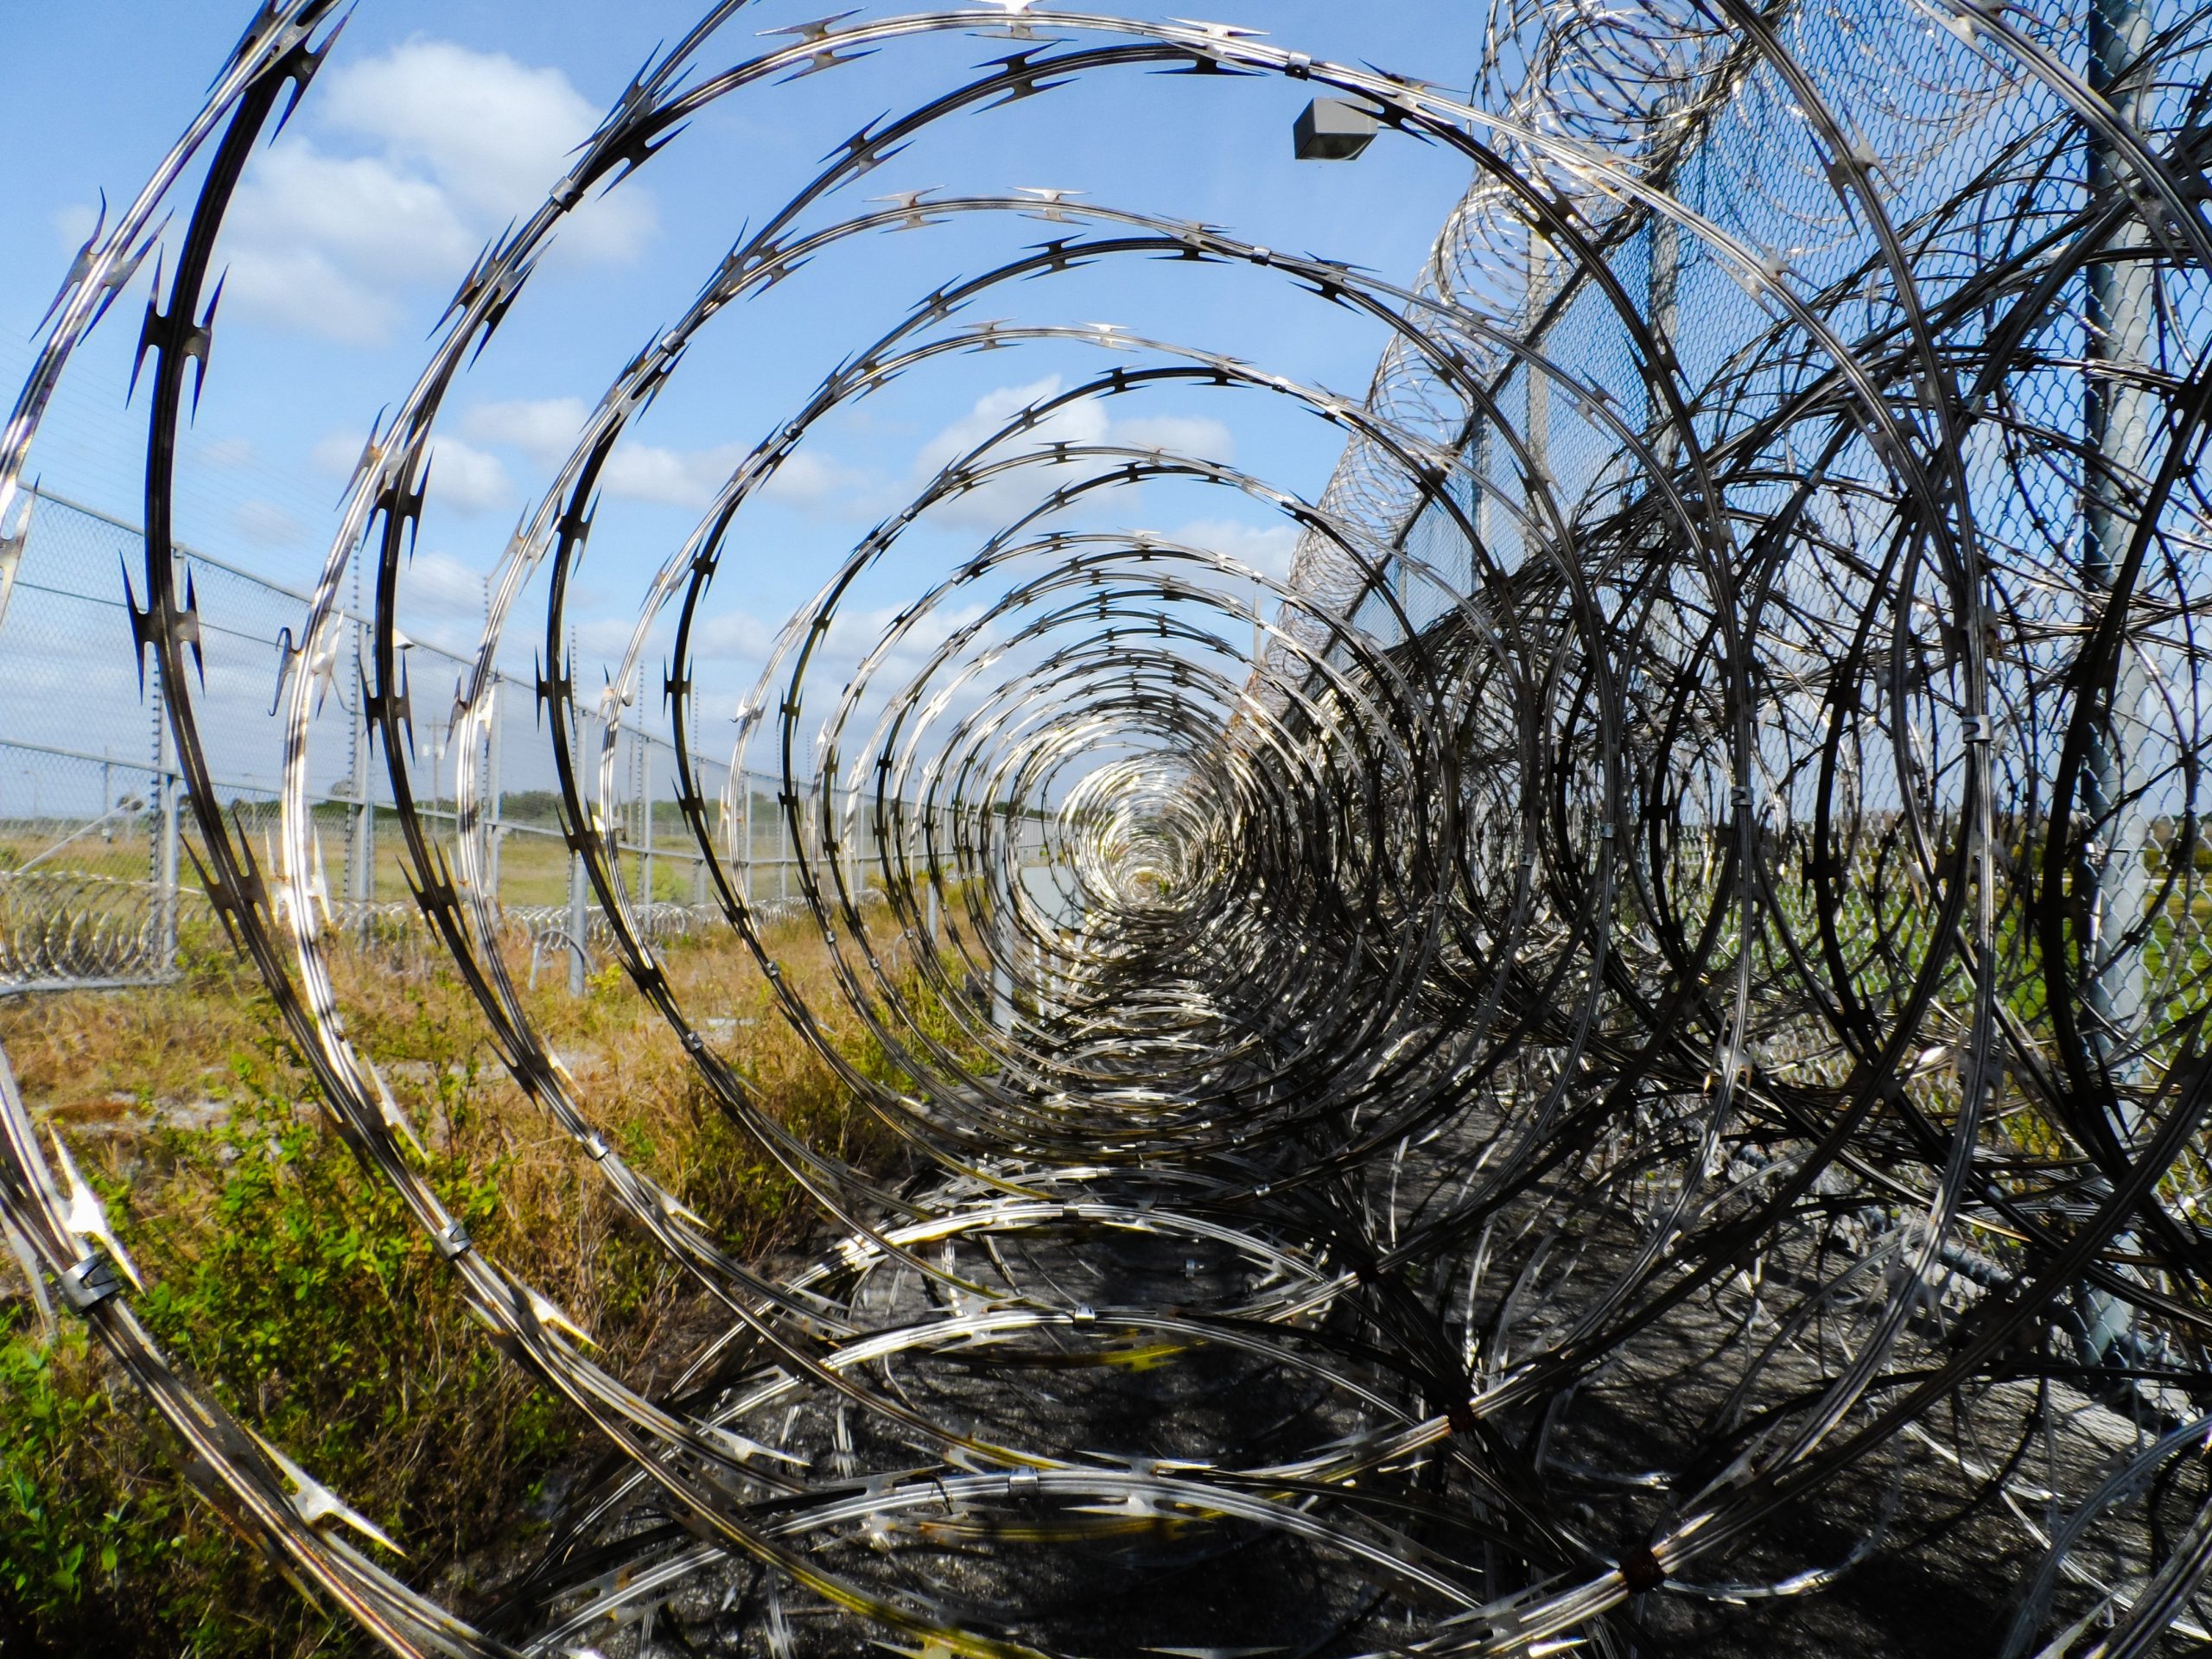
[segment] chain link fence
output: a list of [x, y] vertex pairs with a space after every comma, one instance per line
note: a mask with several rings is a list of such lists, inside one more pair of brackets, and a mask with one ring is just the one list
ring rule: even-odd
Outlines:
[[[143, 537], [138, 527], [51, 493], [35, 494], [22, 544], [0, 567], [0, 649], [9, 690], [0, 699], [0, 993], [154, 982], [173, 973], [192, 929], [207, 923], [157, 674], [132, 682], [130, 576]], [[200, 729], [224, 808], [269, 849], [276, 836], [279, 678], [309, 596], [198, 550], [179, 549], [201, 617]], [[501, 674], [480, 773], [480, 812], [490, 826], [489, 880], [506, 922], [529, 938], [535, 966], [560, 957], [578, 982], [606, 925], [565, 839], [555, 766], [531, 681]], [[357, 616], [317, 712], [309, 785], [322, 875], [307, 896], [334, 924], [367, 937], [413, 926], [415, 915], [386, 768], [372, 749], [362, 688], [368, 628]], [[706, 861], [679, 806], [677, 755], [667, 738], [626, 721], [618, 743], [613, 830], [629, 897], [654, 932], [684, 933], [716, 915]], [[702, 761], [698, 781], [734, 883], [747, 901], [770, 912], [799, 899], [798, 863], [776, 779], [750, 774], [733, 788], [727, 766]], [[410, 771], [431, 821], [455, 823], [449, 716], [417, 712]], [[415, 685], [458, 684], [470, 665], [461, 655], [418, 640], [406, 645]], [[856, 866], [874, 856], [863, 816]]]

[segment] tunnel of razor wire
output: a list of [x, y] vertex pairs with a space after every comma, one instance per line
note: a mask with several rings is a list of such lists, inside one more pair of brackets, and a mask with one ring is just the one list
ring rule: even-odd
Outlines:
[[[250, 823], [210, 757], [209, 640], [226, 623], [207, 570], [174, 534], [179, 437], [205, 377], [220, 377], [217, 251], [242, 169], [314, 83], [342, 21], [331, 0], [270, 0], [220, 67], [202, 111], [84, 244], [0, 441], [0, 604], [58, 508], [34, 496], [35, 438], [73, 353], [94, 328], [143, 329], [143, 514], [126, 541], [128, 698], [157, 711], [161, 760], [130, 809], [178, 823], [163, 899], [134, 910], [61, 859], [0, 874], [10, 959], [29, 983], [174, 940], [181, 888], [262, 976], [315, 1090], [362, 1168], [387, 1186], [493, 1346], [588, 1421], [605, 1452], [495, 1609], [467, 1618], [431, 1599], [390, 1539], [167, 1360], [132, 1311], [144, 1290], [64, 1131], [36, 1121], [0, 1065], [0, 1201], [11, 1243], [61, 1319], [81, 1319], [238, 1534], [369, 1639], [404, 1655], [1980, 1653], [2118, 1656], [2212, 1651], [2212, 869], [2200, 809], [2207, 690], [2212, 13], [2167, 0], [1491, 0], [1479, 64], [1328, 62], [1286, 37], [1003, 3], [797, 22], [728, 0], [652, 55], [549, 195], [484, 251], [366, 439], [334, 537], [278, 639], [270, 776]], [[489, 578], [474, 652], [442, 680], [410, 657], [400, 603], [451, 387], [498, 332], [567, 221], [715, 110], [784, 94], [836, 101], [851, 62], [908, 54], [910, 100], [792, 168], [782, 208], [740, 232], [679, 314], [635, 320], [648, 342], [576, 429]], [[713, 1312], [716, 1335], [651, 1394], [626, 1387], [586, 1330], [474, 1243], [429, 1181], [377, 1055], [352, 1033], [334, 958], [377, 925], [449, 957], [512, 1079]], [[901, 159], [944, 123], [1165, 72], [1196, 121], [1267, 119], [1317, 166], [1447, 156], [1467, 181], [1425, 269], [1378, 273], [1366, 249], [1291, 251], [1138, 200], [909, 188]], [[526, 714], [574, 874], [536, 925], [554, 970], [619, 968], [681, 1041], [704, 1096], [803, 1189], [823, 1226], [805, 1262], [741, 1261], [622, 1150], [611, 1108], [531, 1020], [503, 931], [502, 709]], [[615, 448], [709, 334], [848, 249], [896, 248], [906, 313], [756, 435], [635, 599], [635, 627], [599, 685], [573, 650], [575, 586]], [[831, 421], [954, 358], [1079, 353], [1084, 372], [1053, 381], [937, 467], [850, 547], [766, 650], [734, 722], [697, 695], [695, 652], [721, 608], [742, 601], [751, 513]], [[686, 1005], [666, 969], [671, 925], [732, 941], [918, 1173], [887, 1181], [762, 1109], [728, 1035]], [[1230, 268], [1388, 342], [1363, 397], [1201, 340], [1077, 320], [1062, 278]], [[333, 908], [320, 817], [327, 698], [354, 700], [412, 903]], [[1264, 399], [1341, 433], [1325, 479], [1257, 475], [1069, 412], [1203, 397], [1225, 417]], [[1122, 510], [1155, 482], [1235, 498], [1294, 532], [1287, 575]], [[664, 857], [689, 861], [690, 903], [642, 897], [626, 874], [623, 742], [646, 729], [668, 757]], [[768, 928], [797, 917], [821, 938], [842, 1004], [819, 1007], [781, 970]], [[857, 593], [895, 572], [903, 594], [855, 668], [824, 671]], [[990, 512], [958, 560], [914, 556], [917, 527]], [[932, 267], [933, 236], [999, 238], [997, 263]], [[861, 1068], [824, 1034], [858, 1020], [888, 1065]], [[772, 895], [760, 891], [755, 817], [789, 850]]]

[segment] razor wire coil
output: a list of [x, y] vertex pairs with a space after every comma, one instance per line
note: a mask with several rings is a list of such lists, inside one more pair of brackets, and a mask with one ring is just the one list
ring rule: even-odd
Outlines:
[[[281, 1452], [193, 1393], [130, 1311], [132, 1271], [65, 1149], [41, 1135], [0, 1066], [0, 1208], [193, 1454], [195, 1479], [246, 1532], [395, 1652], [580, 1651], [613, 1630], [642, 1650], [669, 1628], [722, 1652], [1230, 1651], [1197, 1599], [1133, 1606], [1144, 1573], [1218, 1571], [1249, 1600], [1243, 1650], [1534, 1655], [1726, 1639], [1745, 1610], [1817, 1606], [1878, 1564], [1993, 1525], [2027, 1553], [1998, 1650], [2110, 1655], [2212, 1642], [2202, 844], [2208, 13], [2102, 0], [2090, 8], [1496, 0], [1473, 92], [1323, 60], [1243, 29], [1023, 5], [808, 22], [740, 44], [740, 0], [657, 54], [542, 207], [486, 250], [430, 355], [364, 451], [279, 684], [283, 775], [275, 822], [249, 831], [216, 787], [199, 720], [194, 664], [220, 625], [171, 544], [188, 374], [206, 373], [213, 249], [248, 151], [330, 49], [331, 0], [277, 0], [258, 11], [194, 125], [111, 228], [88, 241], [0, 446], [0, 526], [70, 353], [149, 252], [173, 197], [178, 224], [149, 321], [145, 555], [130, 599], [191, 806], [208, 900], [264, 980], [340, 1134], [401, 1201], [502, 1351], [604, 1435], [616, 1471], [575, 1500], [497, 1630], [478, 1629], [411, 1589], [332, 1523], [385, 1540]], [[721, 102], [864, 54], [979, 36], [990, 61], [866, 125], [741, 238], [607, 389], [489, 583], [486, 620], [454, 694], [445, 755], [424, 766], [399, 603], [442, 402], [574, 210]], [[479, 1001], [516, 1084], [589, 1157], [594, 1180], [727, 1317], [726, 1331], [672, 1390], [622, 1386], [566, 1314], [474, 1245], [413, 1157], [329, 968], [337, 931], [315, 902], [317, 689], [346, 630], [365, 627], [364, 690], [416, 906]], [[1053, 192], [836, 195], [938, 124], [1095, 77], [1274, 78], [1373, 111], [1386, 140], [1463, 156], [1471, 174], [1427, 268], [1409, 285], [1233, 232]], [[496, 789], [483, 778], [503, 644], [533, 641], [563, 830], [594, 898], [602, 947], [683, 1043], [704, 1096], [778, 1160], [841, 1242], [775, 1277], [733, 1258], [645, 1167], [531, 1024], [495, 898]], [[595, 698], [578, 683], [569, 590], [608, 462], [639, 414], [746, 306], [846, 246], [954, 224], [1052, 233], [914, 298], [733, 466], [653, 578]], [[1090, 366], [1001, 413], [868, 531], [766, 651], [728, 753], [693, 696], [700, 632], [743, 579], [743, 527], [825, 422], [957, 356], [1046, 349]], [[666, 634], [659, 718], [713, 925], [754, 957], [780, 1013], [931, 1173], [887, 1183], [765, 1113], [727, 1047], [679, 996], [658, 942], [700, 916], [639, 898], [618, 868], [625, 721], [651, 718], [647, 652]], [[1389, 341], [1368, 394], [1355, 400], [1201, 344], [1023, 306], [1056, 277], [1165, 262], [1281, 283]], [[1155, 393], [1268, 400], [1344, 432], [1338, 468], [1313, 495], [1179, 445], [1070, 432], [1070, 413]], [[864, 1071], [785, 974], [742, 879], [754, 772], [775, 779], [792, 877], [886, 1066]], [[1262, 505], [1298, 533], [1285, 580], [1194, 538], [1093, 525], [1127, 491], [1167, 482]], [[820, 666], [868, 582], [904, 569], [918, 524], [982, 504], [973, 551], [915, 584], [842, 686]], [[544, 949], [577, 948], [569, 914], [524, 918]]]

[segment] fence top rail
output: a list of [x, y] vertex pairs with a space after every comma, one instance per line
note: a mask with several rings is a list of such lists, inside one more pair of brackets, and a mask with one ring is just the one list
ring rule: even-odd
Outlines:
[[[174, 548], [178, 556], [306, 607], [313, 604], [312, 594], [180, 541]], [[143, 537], [143, 528], [120, 517], [51, 489], [35, 487], [24, 491], [33, 499], [92, 519], [133, 538]], [[474, 655], [428, 641], [409, 639], [404, 647], [463, 666], [474, 662]], [[673, 751], [670, 739], [626, 718], [619, 724], [623, 734], [661, 749]], [[501, 667], [494, 670], [495, 683], [534, 698], [535, 690], [529, 676]], [[278, 638], [223, 626], [219, 620], [202, 619], [202, 628], [273, 645], [281, 643]], [[120, 596], [38, 588], [35, 583], [21, 583], [26, 590], [51, 591], [61, 596], [120, 607], [125, 603]], [[334, 613], [345, 623], [365, 627], [370, 620], [342, 605]], [[702, 756], [701, 764], [717, 769], [721, 764]], [[67, 755], [67, 750], [53, 749], [50, 753]]]
[[65, 747], [10, 738], [0, 738], [0, 748], [41, 754], [51, 757], [102, 765], [112, 765], [130, 770], [154, 772], [162, 769], [143, 760], [127, 759], [111, 754], [96, 754]]
[[[174, 543], [174, 551], [194, 563], [203, 564], [306, 605], [313, 603], [312, 595], [258, 572], [250, 570], [196, 548], [180, 542]], [[143, 529], [114, 514], [40, 486], [25, 491], [36, 500], [52, 504], [92, 518], [133, 537], [143, 537]], [[340, 611], [349, 620], [355, 620], [349, 612]]]

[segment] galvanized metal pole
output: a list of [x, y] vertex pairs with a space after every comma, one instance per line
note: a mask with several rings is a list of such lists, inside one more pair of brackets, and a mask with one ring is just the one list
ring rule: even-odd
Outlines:
[[643, 815], [642, 843], [643, 905], [649, 927], [651, 908], [655, 901], [653, 747], [652, 741], [641, 733], [639, 738], [642, 752], [640, 791]]
[[857, 779], [849, 791], [846, 817], [849, 828], [846, 836], [846, 884], [856, 907], [864, 898], [865, 863], [862, 857], [861, 842], [867, 833], [867, 823], [860, 810], [861, 786]]
[[[2106, 256], [2088, 265], [2085, 312], [2084, 433], [2089, 463], [2085, 479], [2082, 578], [2088, 603], [2099, 613], [2108, 605], [2136, 525], [2126, 475], [2138, 473], [2151, 457], [2158, 404], [2136, 378], [2154, 365], [2157, 298], [2154, 265], [2144, 257], [2142, 228], [2131, 220]], [[2146, 997], [2143, 951], [2125, 948], [2125, 935], [2141, 925], [2148, 889], [2149, 803], [2130, 763], [2143, 744], [2141, 703], [2147, 685], [2140, 655], [2125, 647], [2107, 720], [2093, 736], [2084, 804], [2098, 844], [2091, 850], [2094, 885], [2090, 918], [2092, 972], [2086, 988], [2092, 1039], [2100, 1060], [2120, 1071], [2133, 1071], [2119, 1052], [2139, 1029]], [[2150, 44], [2152, 23], [2144, 0], [2094, 0], [2088, 33], [2088, 83], [2132, 124], [2142, 114], [2140, 85], [2126, 76]], [[2090, 135], [2087, 183], [2093, 201], [2125, 188], [2126, 174], [2101, 138]]]
[[[1548, 377], [1525, 362], [1520, 369], [1523, 377], [1526, 413], [1523, 435], [1534, 472], [1541, 479], [1548, 472]], [[1550, 281], [1551, 250], [1542, 236], [1532, 228], [1529, 234], [1526, 289], [1526, 314], [1532, 330], [1528, 344], [1540, 348], [1542, 337], [1533, 330], [1534, 320], [1543, 304]]]
[[27, 547], [34, 508], [38, 499], [35, 491], [24, 491], [22, 506], [12, 531], [0, 524], [0, 623], [3, 623]]
[[[1492, 440], [1491, 424], [1487, 418], [1482, 418], [1475, 429], [1471, 469], [1473, 478], [1470, 521], [1486, 554], [1495, 557], [1491, 525], [1491, 499], [1492, 493], [1488, 475]], [[1472, 573], [1474, 567], [1471, 550], [1469, 581], [1470, 591], [1473, 588]]]
[[937, 950], [940, 928], [938, 874], [935, 860], [935, 849], [940, 838], [932, 827], [928, 833], [927, 845], [931, 850], [930, 861], [924, 873], [926, 884], [926, 936], [928, 948], [933, 957]]
[[[691, 861], [691, 904], [695, 908], [703, 908], [708, 901], [708, 868], [705, 855], [687, 854]], [[696, 694], [696, 688], [687, 694], [687, 715], [690, 730], [698, 730]]]
[[[588, 966], [586, 939], [588, 923], [586, 893], [588, 884], [584, 863], [581, 854], [572, 851], [569, 861], [568, 933], [570, 944], [569, 988], [570, 995], [580, 997], [585, 994]], [[586, 717], [580, 706], [572, 703], [570, 739], [573, 753], [580, 763], [587, 750], [582, 740]], [[568, 673], [572, 683], [577, 663], [577, 633], [572, 626], [568, 647]], [[594, 833], [588, 815], [585, 822], [577, 827], [580, 837]]]
[[[1675, 362], [1679, 328], [1680, 232], [1675, 222], [1663, 214], [1654, 213], [1649, 221], [1650, 269], [1649, 275], [1648, 303], [1651, 332], [1664, 348], [1661, 368]], [[1681, 632], [1679, 613], [1673, 590], [1680, 564], [1669, 561], [1652, 607], [1650, 630], [1655, 648], [1664, 651]], [[1651, 443], [1658, 467], [1671, 474], [1681, 456], [1682, 434], [1667, 416], [1667, 405], [1654, 395], [1650, 413], [1658, 428]], [[1662, 518], [1671, 537], [1675, 533], [1670, 521]]]
[[366, 658], [366, 625], [356, 620], [353, 629], [354, 656], [351, 705], [350, 760], [351, 822], [347, 854], [347, 899], [355, 907], [359, 942], [365, 949], [372, 937], [370, 907], [373, 899], [374, 851], [374, 821], [370, 779], [371, 740], [366, 715], [366, 688], [364, 672]]
[[501, 858], [505, 832], [503, 816], [501, 692], [505, 680], [496, 677], [489, 690], [487, 705], [488, 724], [485, 778], [486, 794], [487, 842], [486, 876], [492, 901], [498, 902], [500, 887]]
[[160, 839], [156, 860], [158, 899], [160, 970], [164, 973], [174, 971], [178, 963], [179, 938], [181, 823], [179, 787], [175, 746], [167, 709], [166, 685], [156, 671], [156, 775], [160, 807]]
[[641, 664], [634, 673], [630, 706], [637, 711], [632, 733], [634, 749], [633, 775], [640, 822], [637, 837], [641, 925], [651, 930], [650, 910], [654, 899], [652, 808], [653, 739], [644, 725], [642, 694], [645, 672]]
[[570, 944], [569, 987], [570, 995], [580, 997], [585, 995], [588, 967], [585, 943], [588, 918], [586, 895], [587, 880], [582, 855], [572, 852], [569, 860], [569, 876], [568, 933]]
[[[2139, 1114], [2126, 1090], [2142, 1071], [2142, 1056], [2128, 1050], [2141, 1036], [2146, 1001], [2144, 952], [2125, 938], [2143, 922], [2148, 884], [2149, 802], [2130, 764], [2144, 746], [2140, 704], [2147, 686], [2140, 656], [2125, 645], [2107, 718], [2094, 732], [2086, 768], [2084, 808], [2092, 829], [2088, 967], [2084, 998], [2090, 1050], [2121, 1092], [2116, 1104], [2119, 1131], [2130, 1136]], [[2136, 525], [2125, 476], [2138, 474], [2151, 460], [2156, 404], [2134, 377], [2155, 362], [2156, 276], [2151, 261], [2129, 256], [2144, 244], [2141, 227], [2130, 219], [2107, 251], [2087, 267], [2085, 306], [2083, 588], [2091, 621], [2109, 605]], [[2144, 0], [2094, 0], [2089, 12], [2088, 79], [2122, 118], [2135, 124], [2141, 111], [2141, 90], [2127, 72], [2141, 61], [2152, 32]], [[2101, 1289], [2082, 1293], [2083, 1332], [2075, 1345], [2086, 1363], [2102, 1365], [2125, 1351], [2135, 1324], [2133, 1306]], [[2126, 169], [2094, 130], [2088, 139], [2087, 187], [2093, 203], [2125, 187]]]
[[[1648, 304], [1649, 327], [1653, 334], [1666, 346], [1668, 358], [1671, 360], [1678, 337], [1678, 312], [1680, 261], [1680, 232], [1674, 219], [1656, 213], [1649, 219], [1650, 262]], [[1666, 407], [1655, 397], [1650, 415], [1660, 424], [1652, 445], [1661, 466], [1671, 467], [1679, 455], [1681, 435], [1671, 420], [1661, 420]]]

